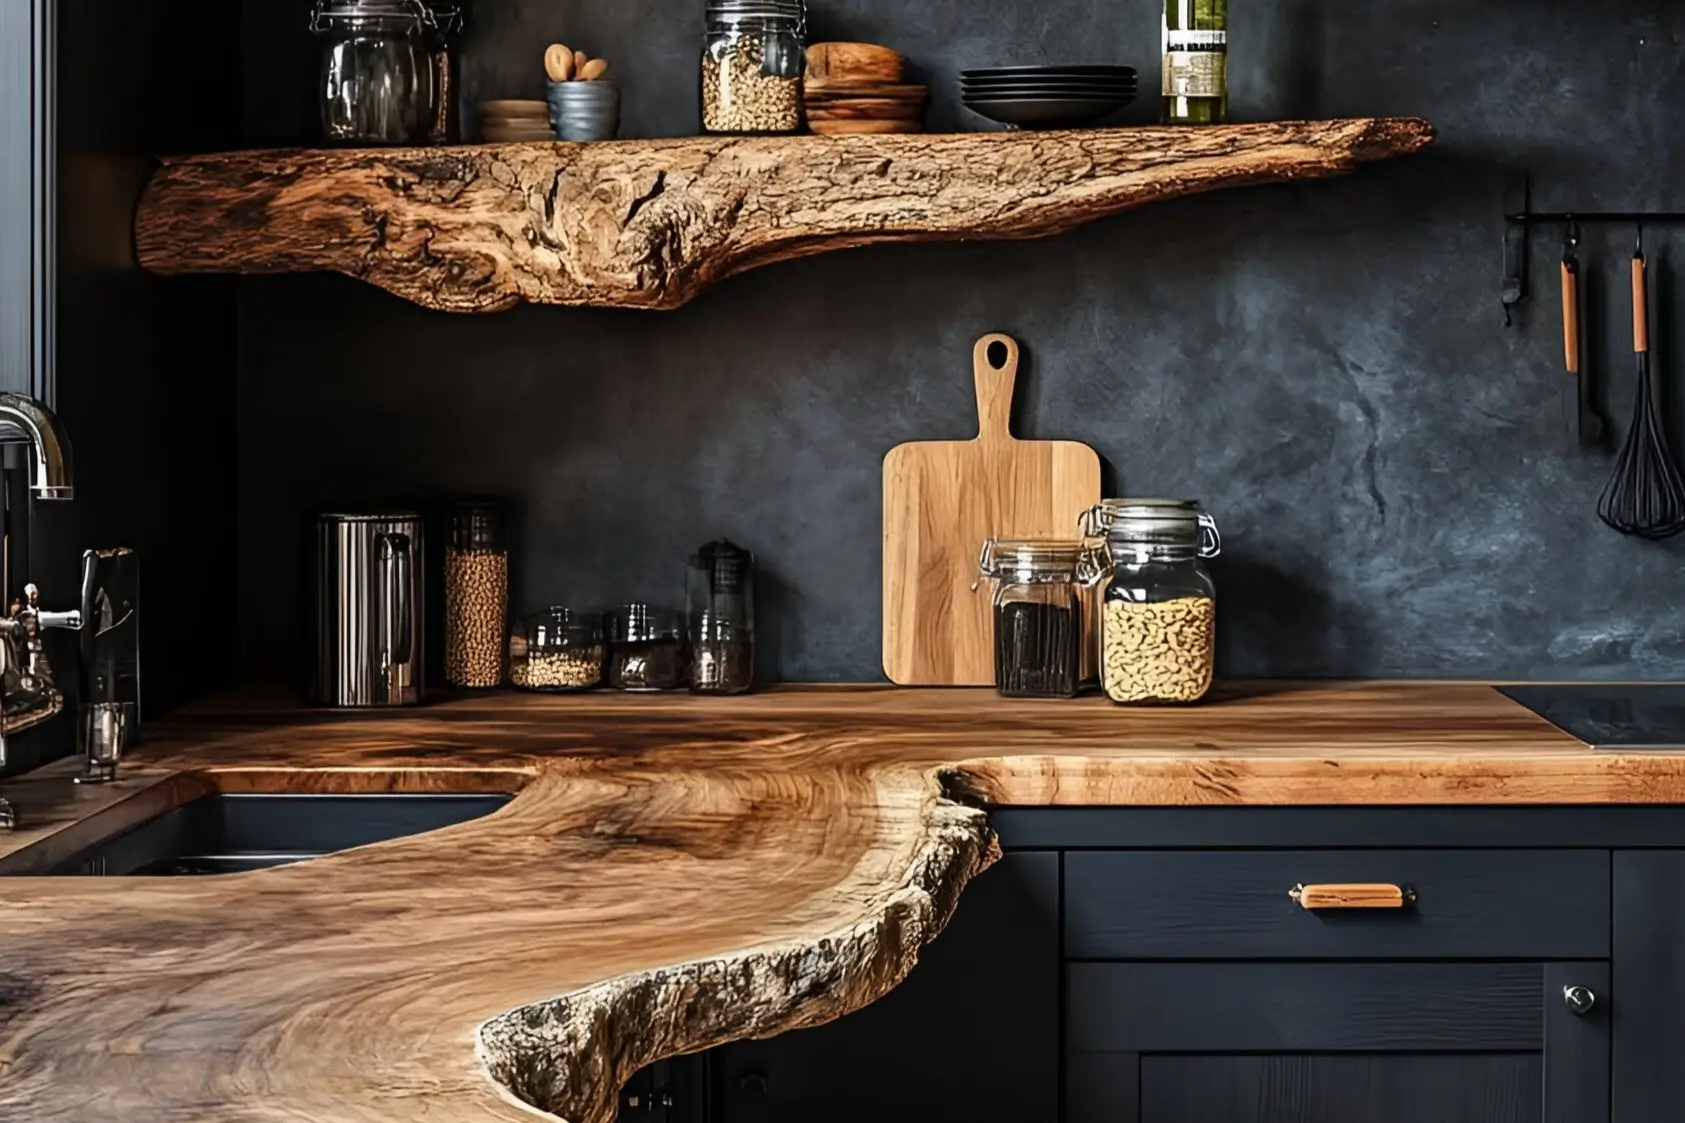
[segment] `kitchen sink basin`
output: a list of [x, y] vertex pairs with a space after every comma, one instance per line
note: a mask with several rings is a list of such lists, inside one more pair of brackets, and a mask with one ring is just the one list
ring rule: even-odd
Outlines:
[[130, 876], [187, 876], [231, 873], [284, 865], [367, 844], [414, 835], [478, 818], [496, 810], [512, 798], [505, 794], [429, 794], [331, 795], [211, 794], [196, 799], [97, 844], [40, 873], [51, 875]]

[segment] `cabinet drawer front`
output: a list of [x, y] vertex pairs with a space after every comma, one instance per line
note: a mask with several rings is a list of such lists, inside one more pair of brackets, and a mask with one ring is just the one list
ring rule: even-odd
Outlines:
[[[1609, 955], [1610, 859], [1607, 850], [1375, 851], [1104, 851], [1067, 853], [1065, 861], [1065, 955], [1090, 959], [1383, 958], [1601, 959]], [[1396, 885], [1414, 899], [1404, 908], [1303, 909], [1290, 894], [1295, 886], [1322, 884]]]
[[1544, 1039], [1544, 968], [1539, 964], [1073, 963], [1066, 966], [1066, 1044], [1073, 1051], [1189, 1053], [1193, 1052], [1498, 1051], [1521, 1052], [1541, 1049]]

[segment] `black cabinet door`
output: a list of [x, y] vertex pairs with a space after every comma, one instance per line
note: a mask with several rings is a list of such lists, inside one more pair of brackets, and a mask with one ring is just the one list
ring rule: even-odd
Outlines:
[[1051, 852], [1012, 853], [966, 888], [949, 928], [926, 949], [905, 983], [877, 1003], [831, 1024], [763, 1041], [734, 1043], [714, 1052], [721, 1119], [733, 1123], [1052, 1123], [1058, 1112], [1059, 856]]
[[[1072, 963], [1067, 966], [1066, 1120], [1070, 1123], [1609, 1123], [1608, 965], [1585, 962], [1557, 964], [1451, 963]], [[1564, 998], [1568, 987], [1584, 987], [1592, 1006], [1576, 1013]]]
[[1610, 1010], [1613, 1023], [1613, 1123], [1654, 1123], [1685, 1118], [1685, 851], [1616, 851], [1613, 866], [1614, 913], [1612, 970], [1621, 994]]

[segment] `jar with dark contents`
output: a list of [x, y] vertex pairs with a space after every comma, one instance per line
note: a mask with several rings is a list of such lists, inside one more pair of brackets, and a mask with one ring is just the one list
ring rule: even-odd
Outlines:
[[497, 500], [463, 500], [452, 509], [445, 553], [444, 667], [446, 680], [453, 686], [472, 688], [496, 687], [502, 684], [509, 595], [509, 555], [505, 531], [505, 507]]
[[607, 680], [612, 689], [633, 692], [649, 692], [679, 689], [689, 684], [689, 671], [682, 615], [677, 611], [652, 607], [646, 604], [630, 604], [622, 607], [610, 615], [608, 628], [609, 648]]
[[559, 692], [588, 690], [602, 685], [606, 659], [603, 624], [601, 614], [579, 612], [563, 607], [553, 607], [525, 618], [510, 639], [510, 682], [522, 689], [545, 692]]
[[1012, 540], [992, 539], [984, 544], [979, 564], [982, 579], [994, 582], [995, 687], [1002, 696], [1028, 698], [1070, 698], [1077, 694], [1082, 678], [1081, 644], [1084, 626], [1078, 577], [1087, 551], [1081, 541]]
[[749, 552], [723, 539], [705, 544], [690, 560], [687, 577], [687, 611], [692, 664], [691, 691], [709, 694], [738, 694], [753, 688], [755, 674], [754, 556]]

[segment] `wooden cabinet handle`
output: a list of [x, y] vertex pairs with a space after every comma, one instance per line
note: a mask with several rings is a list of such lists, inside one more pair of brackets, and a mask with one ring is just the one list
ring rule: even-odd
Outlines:
[[1296, 885], [1288, 895], [1305, 910], [1363, 909], [1401, 909], [1415, 902], [1416, 894], [1413, 889], [1397, 885], [1396, 884], [1330, 884]]

